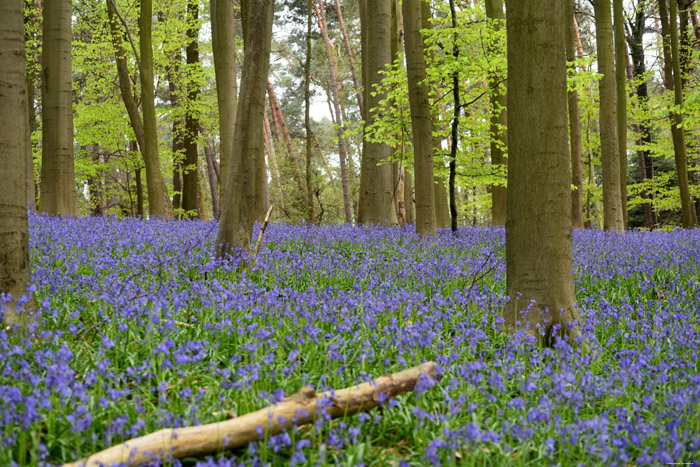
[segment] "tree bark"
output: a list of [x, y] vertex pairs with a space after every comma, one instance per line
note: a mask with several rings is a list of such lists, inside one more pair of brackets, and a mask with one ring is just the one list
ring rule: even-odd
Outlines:
[[256, 190], [264, 187], [256, 187], [256, 172], [262, 162], [258, 160], [263, 142], [263, 118], [265, 102], [265, 93], [268, 75], [274, 5], [274, 0], [259, 0], [251, 4], [242, 1], [242, 13], [247, 11], [250, 17], [243, 19], [249, 23], [245, 28], [245, 41], [243, 71], [237, 114], [248, 118], [236, 121], [232, 158], [226, 178], [225, 194], [216, 242], [218, 255], [235, 254], [238, 249], [249, 250], [255, 217], [256, 197]]
[[[665, 62], [664, 82], [667, 89], [674, 91], [674, 104], [681, 109], [683, 104], [682, 87], [682, 78], [680, 72], [680, 64], [677, 19], [677, 9], [675, 0], [670, 0], [670, 16], [665, 0], [659, 0], [659, 10], [663, 40], [663, 46]], [[689, 191], [687, 163], [687, 152], [685, 144], [685, 133], [683, 127], [683, 118], [681, 113], [672, 111], [668, 114], [671, 121], [671, 129], [674, 148], [676, 170], [678, 181], [683, 227], [690, 228], [697, 224], [697, 218]]]
[[41, 193], [38, 211], [60, 216], [78, 215], [78, 211], [73, 152], [72, 76], [71, 59], [72, 42], [71, 31], [72, 4], [70, 0], [44, 0], [43, 9], [42, 116], [42, 152]]
[[231, 159], [236, 118], [237, 104], [237, 76], [235, 32], [234, 0], [210, 0], [212, 36], [212, 43], [215, 71], [220, 130], [220, 170], [219, 193], [223, 195], [226, 184], [226, 177]]
[[[572, 227], [579, 230], [584, 228], [583, 213], [583, 184], [582, 151], [580, 118], [578, 93], [576, 89], [568, 90], [570, 140], [572, 179], [572, 185], [574, 188], [572, 191]], [[572, 73], [576, 71], [573, 63], [576, 58], [576, 41], [574, 29], [575, 22], [574, 11], [574, 0], [565, 0], [566, 24], [566, 56], [567, 62], [572, 62], [571, 69]]]
[[509, 160], [506, 235], [506, 259], [507, 295], [511, 298], [504, 309], [504, 327], [510, 334], [520, 329], [549, 346], [559, 333], [568, 336], [570, 343], [581, 334], [582, 319], [575, 306], [572, 257], [571, 200], [567, 127], [567, 93], [565, 52], [564, 3], [557, 0], [519, 0], [507, 3], [507, 44], [509, 88], [507, 92]]
[[599, 87], [600, 103], [600, 125], [601, 157], [603, 173], [603, 198], [604, 230], [620, 232], [624, 230], [624, 223], [621, 197], [620, 170], [617, 116], [617, 94], [613, 55], [613, 32], [610, 0], [594, 0], [596, 29], [596, 44], [598, 56], [598, 71], [602, 76]]
[[617, 121], [619, 162], [620, 184], [620, 195], [624, 230], [628, 229], [627, 186], [628, 161], [627, 159], [627, 103], [626, 84], [625, 57], [625, 45], [624, 20], [622, 0], [613, 0], [614, 23], [615, 72], [617, 95]]
[[185, 106], [185, 124], [184, 143], [185, 157], [183, 171], [183, 187], [182, 206], [184, 210], [197, 212], [199, 208], [198, 198], [199, 188], [199, 171], [197, 138], [199, 131], [199, 119], [197, 105], [199, 100], [200, 90], [196, 75], [199, 67], [198, 35], [199, 31], [199, 7], [198, 0], [187, 0], [187, 31], [186, 56], [187, 102]]
[[[358, 0], [358, 6], [361, 28], [361, 53], [360, 60], [362, 67], [363, 103], [366, 104], [369, 100], [370, 93], [369, 76], [369, 69], [367, 59], [369, 45], [367, 37], [368, 23], [368, 0]], [[358, 224], [362, 224], [366, 222], [365, 215], [365, 207], [366, 173], [367, 175], [366, 167], [367, 163], [366, 158], [367, 150], [369, 143], [366, 138], [365, 131], [365, 127], [363, 124], [362, 135], [362, 152], [360, 156], [360, 174], [358, 199], [356, 220]], [[368, 113], [367, 105], [363, 105], [362, 114], [362, 121], [367, 122], [369, 111]]]
[[215, 219], [218, 219], [220, 214], [219, 204], [217, 176], [215, 165], [215, 158], [213, 146], [213, 142], [209, 139], [207, 139], [204, 150], [206, 162], [207, 172], [212, 201], [212, 214]]
[[273, 87], [268, 79], [266, 86], [271, 108], [273, 122], [274, 122], [277, 133], [281, 143], [283, 142], [287, 150], [293, 170], [294, 176], [299, 188], [300, 192], [305, 193], [306, 189], [301, 172], [299, 164], [295, 155], [292, 143], [277, 99]]
[[[398, 223], [393, 201], [393, 191], [392, 168], [388, 160], [391, 155], [391, 148], [386, 143], [366, 142], [365, 150], [363, 156], [363, 169], [365, 173], [364, 206], [365, 222], [369, 224], [392, 226]], [[374, 0], [367, 3], [367, 68], [368, 80], [366, 85], [370, 89], [381, 82], [382, 76], [381, 72], [386, 70], [391, 61], [391, 0]], [[376, 92], [371, 92], [366, 101], [368, 110], [366, 124], [370, 126], [381, 110], [379, 104], [387, 95]]]
[[434, 382], [440, 379], [435, 362], [428, 362], [421, 365], [390, 375], [382, 376], [372, 381], [347, 388], [317, 393], [309, 386], [305, 386], [298, 392], [286, 398], [280, 403], [229, 420], [204, 425], [174, 429], [164, 429], [109, 448], [74, 463], [64, 464], [63, 467], [93, 466], [126, 463], [136, 465], [155, 460], [176, 459], [187, 457], [199, 457], [244, 446], [259, 439], [257, 428], [262, 427], [267, 437], [280, 433], [293, 427], [312, 422], [319, 416], [326, 415], [332, 419], [341, 418], [370, 410], [380, 405], [379, 401], [412, 391], [421, 380], [426, 379]]
[[149, 211], [151, 215], [168, 219], [173, 217], [172, 207], [163, 178], [160, 166], [157, 135], [157, 123], [156, 119], [153, 74], [153, 57], [151, 31], [152, 27], [152, 0], [141, 0], [139, 20], [140, 77], [141, 87], [141, 102], [143, 111], [144, 145], [140, 148], [144, 159], [146, 174], [146, 181], [148, 196]]
[[[494, 167], [503, 166], [507, 168], [506, 148], [507, 140], [507, 134], [506, 130], [507, 120], [506, 97], [505, 85], [500, 85], [501, 76], [493, 69], [489, 69], [488, 83], [489, 89], [489, 100], [491, 109], [490, 118], [490, 140], [491, 162]], [[496, 226], [504, 226], [506, 221], [507, 189], [504, 185], [492, 185], [491, 189], [492, 199], [492, 224]], [[496, 34], [505, 26], [505, 21], [502, 0], [486, 0], [485, 4], [487, 17], [490, 26]]]
[[[452, 75], [454, 109], [451, 134], [451, 152], [449, 166], [449, 190], [451, 223], [451, 228], [452, 232], [456, 232], [458, 227], [457, 222], [456, 191], [455, 183], [456, 181], [456, 163], [459, 133], [458, 132], [460, 111], [461, 107], [460, 100], [459, 67], [455, 67], [454, 71]], [[452, 53], [455, 63], [459, 63], [459, 50], [457, 46], [457, 31], [458, 25], [456, 15], [455, 0], [450, 0], [451, 21], [452, 27], [455, 31], [453, 37], [453, 49]]]
[[1, 1], [0, 6], [0, 59], [0, 121], [0, 158], [3, 167], [0, 171], [0, 183], [2, 187], [0, 191], [0, 293], [9, 294], [10, 299], [5, 306], [3, 320], [6, 324], [17, 323], [24, 320], [16, 303], [26, 291], [30, 278], [26, 179], [30, 169], [26, 155], [26, 135], [28, 122], [26, 69], [23, 12], [23, 3], [18, 1]]
[[402, 7], [405, 32], [405, 50], [410, 110], [413, 138], [416, 214], [416, 230], [419, 235], [432, 235], [437, 228], [436, 221], [435, 185], [433, 161], [433, 128], [428, 90], [426, 82], [427, 77], [423, 39], [421, 33], [421, 3], [425, 0], [403, 0]]
[[357, 74], [355, 65], [356, 57], [352, 50], [349, 40], [349, 36], [346, 29], [339, 0], [335, 0], [336, 11], [338, 20], [342, 35], [345, 48], [345, 52], [348, 59], [350, 69], [353, 81], [354, 88], [359, 110], [361, 115], [363, 114], [363, 107], [364, 109], [361, 87]]

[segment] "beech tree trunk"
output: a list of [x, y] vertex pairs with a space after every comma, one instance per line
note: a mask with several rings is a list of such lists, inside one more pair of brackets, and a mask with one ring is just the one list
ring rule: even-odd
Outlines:
[[71, 59], [72, 42], [71, 27], [72, 4], [70, 0], [45, 0], [43, 7], [43, 49], [42, 72], [42, 156], [41, 187], [39, 211], [60, 216], [78, 215], [78, 211], [73, 152], [72, 76]]
[[[489, 100], [491, 109], [490, 120], [490, 141], [491, 162], [494, 167], [502, 166], [507, 167], [506, 149], [507, 137], [506, 129], [507, 121], [506, 96], [505, 84], [501, 85], [500, 80], [504, 78], [498, 75], [494, 70], [490, 69], [488, 82], [489, 90]], [[500, 185], [493, 185], [491, 189], [492, 201], [492, 224], [496, 226], [504, 226], [506, 221], [507, 187]], [[490, 26], [496, 33], [505, 26], [505, 21], [502, 0], [485, 0], [486, 13]]]
[[613, 32], [610, 0], [594, 0], [596, 29], [596, 42], [598, 57], [598, 71], [602, 76], [599, 87], [600, 103], [600, 125], [601, 157], [603, 173], [603, 199], [604, 229], [610, 231], [616, 231], [620, 232], [624, 230], [624, 222], [621, 195], [619, 149], [617, 114], [617, 92], [614, 67], [613, 52]]
[[[386, 143], [366, 142], [365, 150], [363, 156], [363, 169], [365, 173], [364, 204], [365, 223], [392, 226], [398, 223], [393, 201], [393, 190], [392, 167], [388, 160], [391, 155], [391, 148]], [[365, 85], [371, 89], [382, 80], [381, 71], [385, 71], [391, 62], [391, 14], [392, 0], [372, 0], [367, 3], [367, 74], [368, 80]], [[376, 113], [381, 111], [379, 104], [381, 100], [385, 99], [387, 95], [372, 91], [366, 100], [368, 109], [375, 109], [374, 111], [368, 110], [366, 124], [371, 125], [376, 117]]]
[[561, 46], [565, 41], [564, 3], [558, 0], [519, 0], [507, 2], [507, 25], [508, 91], [507, 95], [509, 164], [506, 233], [506, 257], [507, 295], [511, 298], [504, 309], [504, 328], [509, 333], [522, 329], [548, 346], [560, 335], [567, 335], [571, 341], [580, 335], [581, 317], [575, 306], [572, 257], [571, 194], [567, 129], [567, 92], [565, 48]]
[[29, 257], [26, 182], [30, 169], [26, 156], [26, 135], [28, 122], [27, 109], [27, 93], [23, 9], [23, 2], [2, 0], [0, 4], [0, 57], [0, 121], [0, 158], [3, 167], [0, 171], [0, 252], [0, 293], [9, 295], [10, 300], [5, 305], [3, 320], [5, 324], [18, 323], [21, 317], [16, 305], [21, 296], [26, 293], [27, 285], [30, 281], [30, 266]]
[[233, 147], [233, 139], [235, 128], [237, 105], [237, 76], [235, 32], [234, 0], [210, 0], [210, 12], [212, 32], [212, 43], [215, 71], [220, 130], [220, 170], [219, 193], [223, 195]]
[[625, 57], [625, 47], [624, 20], [622, 0], [613, 0], [614, 20], [615, 71], [617, 95], [617, 120], [620, 182], [620, 194], [623, 222], [625, 231], [628, 227], [627, 184], [628, 163], [627, 158], [627, 105], [626, 84]]
[[149, 211], [151, 215], [168, 219], [173, 217], [172, 207], [163, 178], [160, 166], [157, 135], [157, 123], [155, 109], [155, 103], [153, 75], [153, 57], [151, 31], [152, 27], [152, 0], [141, 0], [139, 21], [140, 76], [141, 88], [141, 103], [143, 111], [144, 146], [140, 147], [145, 164]]
[[186, 54], [187, 104], [185, 108], [185, 124], [184, 143], [185, 157], [183, 167], [183, 187], [182, 206], [185, 211], [199, 211], [198, 195], [199, 191], [199, 171], [197, 138], [199, 130], [199, 120], [197, 107], [200, 91], [196, 76], [199, 65], [198, 34], [199, 30], [199, 7], [198, 0], [187, 0], [187, 37]]
[[[458, 227], [457, 222], [456, 191], [456, 163], [458, 144], [458, 131], [460, 111], [461, 110], [460, 97], [459, 71], [457, 66], [452, 74], [454, 114], [453, 115], [451, 137], [451, 152], [449, 166], [449, 190], [451, 222], [451, 228], [452, 232], [456, 232]], [[451, 22], [452, 28], [456, 31], [458, 26], [456, 15], [455, 0], [450, 0]], [[453, 39], [453, 49], [452, 54], [456, 63], [459, 63], [459, 49], [457, 46], [457, 33], [455, 31]]]
[[242, 2], [242, 15], [247, 24], [244, 28], [245, 34], [245, 42], [243, 68], [237, 114], [248, 117], [236, 121], [231, 164], [228, 168], [221, 215], [216, 243], [219, 256], [234, 254], [240, 249], [249, 250], [255, 216], [257, 190], [264, 187], [257, 187], [255, 182], [258, 165], [265, 162], [257, 160], [262, 152], [263, 138], [263, 119], [270, 54], [274, 5], [274, 0], [259, 0], [253, 3], [248, 0]]
[[415, 183], [416, 220], [416, 231], [421, 236], [434, 234], [436, 227], [435, 183], [433, 161], [433, 128], [428, 90], [426, 83], [427, 78], [424, 47], [421, 31], [422, 24], [421, 15], [421, 3], [425, 0], [403, 0], [402, 7], [404, 21], [406, 62], [413, 142]]
[[[584, 228], [583, 213], [583, 184], [582, 151], [580, 118], [578, 93], [576, 88], [568, 92], [568, 103], [570, 138], [571, 161], [572, 175], [572, 185], [574, 188], [572, 191], [572, 226], [579, 230]], [[574, 10], [574, 0], [565, 0], [566, 24], [566, 56], [567, 62], [572, 62], [571, 69], [575, 72], [575, 66], [573, 63], [576, 58], [575, 47], [576, 49], [576, 41], [574, 27], [575, 23]]]

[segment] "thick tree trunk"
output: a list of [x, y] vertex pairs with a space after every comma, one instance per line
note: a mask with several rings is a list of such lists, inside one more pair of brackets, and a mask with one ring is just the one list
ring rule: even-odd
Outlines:
[[[327, 25], [323, 0], [319, 0], [318, 4], [316, 7], [316, 13], [324, 41], [329, 64], [330, 78], [330, 92], [332, 100], [336, 123], [336, 133], [338, 141], [338, 148], [341, 177], [341, 181], [343, 196], [343, 202], [345, 221], [348, 224], [352, 223], [352, 213], [348, 175], [347, 164], [347, 146], [344, 134], [344, 129], [343, 118], [340, 106], [340, 95], [341, 89], [337, 65], [337, 58], [331, 41], [328, 34]], [[310, 35], [308, 40], [310, 45]]]
[[[364, 207], [365, 223], [372, 224], [390, 226], [398, 224], [393, 201], [393, 191], [392, 168], [388, 160], [391, 155], [391, 149], [387, 144], [372, 142], [366, 142], [363, 164], [365, 173]], [[374, 0], [367, 3], [367, 64], [368, 80], [366, 85], [371, 89], [382, 80], [381, 72], [386, 70], [391, 61], [391, 0]], [[371, 125], [380, 109], [380, 101], [387, 97], [383, 94], [372, 92], [365, 101], [368, 109], [377, 109], [368, 112], [367, 125]]]
[[[665, 0], [659, 0], [659, 10], [663, 40], [663, 46], [665, 62], [664, 81], [666, 89], [674, 91], [674, 104], [681, 109], [683, 104], [682, 87], [682, 78], [680, 72], [680, 63], [677, 20], [677, 9], [675, 0], [671, 0], [670, 16]], [[678, 181], [683, 227], [690, 228], [697, 224], [697, 216], [689, 193], [688, 172], [687, 165], [688, 161], [685, 143], [685, 134], [683, 126], [683, 118], [681, 112], [670, 112], [669, 117], [671, 121], [671, 129], [674, 148], [676, 170]]]
[[623, 0], [613, 0], [614, 20], [614, 37], [615, 59], [616, 66], [615, 71], [617, 95], [617, 120], [620, 184], [620, 195], [624, 227], [625, 231], [628, 227], [627, 188], [627, 175], [628, 171], [627, 148], [627, 105], [625, 59], [625, 43], [623, 5], [622, 4]]
[[617, 116], [617, 95], [613, 55], [613, 32], [610, 0], [594, 0], [596, 29], [596, 42], [598, 57], [598, 71], [602, 76], [599, 87], [600, 101], [600, 129], [601, 155], [603, 174], [603, 196], [604, 226], [605, 230], [620, 232], [624, 230], [624, 223], [621, 199], [620, 168], [618, 143]]
[[160, 166], [157, 135], [157, 123], [156, 119], [153, 74], [153, 57], [151, 31], [152, 27], [152, 0], [141, 0], [139, 20], [140, 78], [142, 92], [141, 101], [143, 112], [144, 146], [140, 147], [145, 163], [149, 210], [151, 215], [168, 219], [173, 217], [172, 207], [163, 178]]
[[23, 3], [18, 1], [2, 1], [0, 5], [0, 58], [0, 122], [0, 159], [3, 167], [0, 173], [0, 253], [0, 293], [9, 295], [10, 300], [5, 305], [3, 320], [6, 324], [16, 323], [23, 320], [16, 305], [21, 296], [26, 293], [27, 285], [30, 281], [30, 269], [28, 239], [27, 199], [26, 182], [29, 169], [26, 156], [26, 135], [28, 122], [27, 109], [27, 93], [23, 9]]
[[226, 182], [226, 176], [230, 162], [235, 128], [237, 105], [237, 76], [235, 33], [234, 0], [210, 0], [212, 36], [212, 44], [216, 79], [217, 99], [219, 111], [220, 135], [220, 170], [219, 193], [223, 195]]
[[427, 78], [424, 47], [421, 31], [422, 24], [421, 17], [421, 3], [425, 0], [403, 0], [402, 7], [405, 32], [405, 48], [410, 110], [413, 138], [416, 214], [416, 231], [420, 236], [434, 234], [436, 227], [435, 183], [433, 161], [433, 128], [428, 90], [426, 82]]
[[182, 206], [185, 211], [198, 211], [199, 176], [198, 149], [197, 140], [199, 129], [199, 120], [197, 106], [197, 101], [199, 100], [200, 90], [196, 75], [199, 64], [198, 36], [199, 30], [199, 7], [198, 0], [187, 0], [187, 35], [186, 56], [187, 102], [185, 114], [185, 124], [184, 143], [185, 157], [183, 171], [183, 187]]
[[571, 211], [571, 190], [567, 130], [567, 92], [565, 48], [560, 46], [565, 41], [564, 18], [564, 4], [558, 0], [519, 0], [507, 3], [508, 59], [508, 136], [509, 158], [506, 245], [507, 296], [511, 297], [504, 310], [504, 327], [511, 334], [520, 328], [549, 346], [557, 332], [573, 338], [580, 336], [581, 317], [576, 308], [573, 281]]
[[256, 196], [262, 195], [255, 190], [264, 190], [264, 187], [258, 187], [255, 182], [259, 164], [265, 164], [259, 160], [263, 143], [263, 118], [265, 102], [264, 98], [268, 75], [274, 5], [274, 0], [259, 0], [251, 4], [248, 0], [242, 3], [242, 13], [247, 11], [250, 16], [243, 19], [249, 23], [244, 29], [246, 34], [240, 97], [236, 114], [248, 117], [236, 121], [232, 158], [227, 174], [224, 200], [216, 243], [219, 256], [236, 253], [239, 248], [248, 250], [250, 246], [256, 207]]
[[72, 47], [71, 26], [72, 5], [70, 0], [45, 0], [43, 7], [43, 53], [42, 76], [42, 108], [43, 112], [42, 135], [42, 153], [41, 192], [39, 211], [61, 216], [77, 215], [78, 212], [73, 152], [72, 81], [71, 54]]
[[[572, 226], [579, 230], [584, 228], [583, 213], [583, 184], [582, 151], [581, 132], [578, 93], [576, 89], [568, 91], [570, 140], [572, 179], [572, 185], [574, 188], [572, 192]], [[565, 0], [566, 24], [566, 51], [567, 61], [572, 63], [571, 68], [574, 72], [574, 62], [576, 58], [576, 40], [574, 28], [575, 24], [574, 9], [574, 0]]]
[[[500, 85], [500, 80], [504, 78], [494, 70], [490, 68], [488, 81], [489, 89], [489, 100], [491, 109], [490, 118], [490, 140], [491, 162], [494, 167], [503, 166], [507, 167], [506, 149], [507, 135], [506, 130], [507, 120], [506, 97], [505, 85]], [[507, 187], [500, 185], [493, 185], [491, 189], [492, 199], [492, 224], [498, 226], [505, 226], [506, 217]], [[505, 21], [502, 0], [486, 0], [485, 4], [487, 17], [490, 26], [496, 33], [505, 26]]]

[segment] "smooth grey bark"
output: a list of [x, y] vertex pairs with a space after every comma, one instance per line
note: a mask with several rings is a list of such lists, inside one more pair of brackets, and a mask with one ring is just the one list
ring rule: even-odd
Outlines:
[[0, 58], [0, 117], [0, 163], [3, 168], [0, 172], [0, 236], [0, 293], [10, 293], [10, 301], [6, 304], [3, 315], [3, 321], [8, 324], [24, 321], [18, 310], [17, 302], [26, 291], [30, 278], [26, 184], [27, 174], [30, 169], [26, 156], [26, 134], [28, 125], [25, 50], [23, 12], [23, 2], [17, 1], [1, 0], [0, 5]]
[[60, 216], [78, 215], [78, 211], [73, 152], [72, 76], [71, 59], [71, 23], [72, 5], [70, 0], [45, 0], [43, 7], [42, 96], [42, 156], [41, 187], [39, 211]]
[[423, 39], [421, 32], [422, 23], [421, 16], [421, 3], [425, 0], [403, 0], [402, 7], [404, 21], [406, 66], [407, 72], [409, 100], [413, 140], [415, 185], [415, 195], [416, 213], [415, 220], [417, 233], [422, 236], [434, 234], [436, 227], [435, 183], [433, 161], [433, 127], [429, 95], [426, 81], [427, 77]]
[[265, 162], [259, 160], [263, 147], [263, 119], [265, 103], [265, 94], [268, 76], [274, 6], [274, 0], [259, 0], [253, 3], [242, 2], [242, 15], [247, 23], [244, 27], [245, 35], [243, 70], [237, 115], [247, 115], [246, 119], [237, 119], [233, 141], [232, 158], [227, 171], [225, 188], [221, 206], [222, 210], [216, 242], [218, 255], [234, 254], [240, 249], [249, 250], [256, 212], [258, 191], [265, 189], [256, 185], [258, 165]]
[[564, 3], [558, 0], [508, 0], [507, 5], [507, 49], [509, 86], [507, 95], [509, 164], [506, 233], [506, 259], [507, 293], [510, 299], [504, 310], [504, 328], [509, 333], [522, 329], [548, 346], [560, 335], [566, 335], [572, 340], [579, 336], [582, 319], [576, 308], [573, 282], [571, 208], [571, 188], [567, 128], [567, 96], [564, 17]]
[[624, 18], [622, 0], [613, 0], [614, 22], [615, 71], [617, 95], [617, 119], [620, 183], [620, 195], [624, 229], [626, 230], [628, 226], [627, 187], [628, 162], [627, 159], [627, 105], [626, 82], [625, 57], [625, 47]]

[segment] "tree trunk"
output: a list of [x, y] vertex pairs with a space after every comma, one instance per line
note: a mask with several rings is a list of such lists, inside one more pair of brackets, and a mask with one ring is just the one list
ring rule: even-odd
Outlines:
[[[452, 232], [456, 232], [458, 227], [457, 222], [456, 191], [455, 183], [456, 181], [456, 163], [459, 133], [458, 133], [460, 110], [461, 107], [460, 100], [459, 67], [456, 67], [452, 74], [454, 114], [453, 115], [451, 135], [451, 153], [449, 165], [449, 192], [450, 202], [451, 228]], [[459, 63], [459, 49], [457, 46], [457, 32], [458, 25], [456, 15], [455, 0], [450, 0], [451, 19], [452, 27], [455, 31], [453, 39], [453, 49], [452, 53], [455, 63]]]
[[59, 216], [77, 215], [78, 211], [73, 152], [72, 76], [71, 59], [72, 42], [71, 31], [72, 4], [70, 0], [45, 0], [43, 8], [43, 53], [42, 76], [42, 106], [43, 112], [42, 135], [42, 157], [40, 211]]
[[413, 137], [416, 213], [416, 231], [421, 236], [434, 234], [437, 226], [436, 221], [435, 184], [433, 161], [433, 128], [428, 90], [426, 82], [427, 78], [424, 47], [421, 31], [422, 24], [421, 17], [421, 3], [425, 0], [403, 0], [402, 9], [404, 18], [406, 63], [408, 84], [409, 99]]
[[146, 174], [146, 182], [148, 195], [149, 211], [151, 215], [168, 219], [173, 217], [172, 207], [163, 178], [160, 166], [157, 135], [157, 123], [156, 119], [153, 74], [153, 57], [151, 31], [152, 27], [152, 0], [141, 0], [139, 21], [139, 35], [140, 63], [141, 101], [143, 112], [144, 146], [140, 148], [144, 159]]
[[360, 82], [358, 78], [355, 65], [356, 59], [349, 42], [349, 36], [346, 29], [339, 0], [335, 0], [336, 11], [339, 24], [341, 30], [345, 48], [345, 52], [348, 60], [353, 81], [354, 88], [359, 110], [361, 115], [363, 114], [363, 108], [364, 108]]
[[[325, 46], [329, 64], [330, 78], [330, 92], [332, 100], [334, 113], [336, 117], [336, 134], [338, 141], [338, 148], [341, 177], [341, 181], [343, 196], [343, 202], [345, 221], [348, 225], [352, 223], [352, 213], [347, 164], [347, 147], [344, 135], [344, 131], [343, 118], [340, 106], [340, 95], [341, 89], [338, 72], [337, 63], [337, 59], [332, 42], [329, 37], [327, 29], [327, 25], [323, 0], [319, 0], [316, 11]], [[310, 34], [307, 40], [310, 48]]]
[[220, 170], [219, 193], [223, 195], [226, 184], [226, 176], [230, 162], [235, 128], [237, 105], [237, 77], [235, 33], [234, 0], [210, 0], [212, 36], [212, 43], [215, 71], [220, 130]]
[[199, 100], [200, 90], [196, 75], [199, 64], [198, 36], [199, 32], [199, 7], [198, 0], [187, 0], [187, 36], [186, 55], [187, 103], [185, 107], [185, 124], [184, 143], [185, 157], [183, 171], [183, 187], [182, 206], [184, 210], [197, 212], [199, 208], [198, 198], [199, 188], [199, 171], [197, 138], [199, 130], [199, 120], [197, 106]]
[[566, 334], [570, 339], [581, 335], [580, 326], [582, 319], [575, 306], [572, 257], [571, 197], [567, 128], [567, 92], [565, 48], [559, 46], [565, 42], [564, 18], [564, 3], [557, 0], [520, 0], [507, 3], [507, 43], [509, 88], [507, 92], [509, 160], [506, 235], [507, 296], [511, 297], [504, 310], [505, 330], [511, 333], [523, 329], [546, 345], [551, 345], [556, 333]]
[[[506, 149], [507, 135], [506, 131], [507, 117], [505, 85], [500, 85], [499, 81], [503, 78], [494, 69], [489, 69], [488, 85], [489, 89], [489, 100], [491, 109], [490, 120], [490, 140], [491, 162], [494, 167], [502, 166], [507, 167]], [[505, 226], [506, 217], [507, 187], [502, 185], [493, 185], [491, 189], [492, 199], [492, 224], [496, 226]], [[485, 4], [487, 17], [490, 26], [496, 34], [505, 26], [505, 21], [502, 0], [486, 0]], [[492, 52], [496, 48], [491, 46]]]
[[[680, 64], [677, 19], [677, 9], [675, 0], [670, 0], [670, 19], [665, 0], [659, 0], [659, 11], [661, 23], [665, 64], [664, 81], [666, 88], [674, 91], [674, 102], [676, 107], [681, 108], [683, 104], [682, 87], [682, 78], [680, 72]], [[683, 118], [681, 113], [673, 111], [668, 115], [671, 121], [671, 129], [674, 148], [676, 171], [678, 179], [683, 227], [690, 228], [697, 224], [697, 216], [689, 192], [687, 161], [687, 152], [685, 144], [685, 135], [683, 127]]]
[[620, 195], [624, 230], [628, 229], [627, 186], [628, 160], [627, 157], [627, 105], [625, 59], [625, 42], [623, 9], [622, 0], [613, 0], [614, 20], [614, 26], [615, 70], [615, 74], [617, 94], [617, 121], [619, 162], [620, 184]]
[[[568, 103], [570, 138], [571, 159], [572, 175], [572, 185], [574, 188], [572, 192], [572, 226], [579, 230], [584, 228], [583, 215], [583, 184], [582, 151], [580, 118], [578, 93], [576, 88], [568, 92]], [[574, 12], [574, 0], [565, 0], [566, 22], [566, 51], [567, 61], [572, 63], [571, 68], [572, 72], [576, 72], [574, 67], [576, 42], [574, 30], [575, 21]]]
[[2, 1], [0, 5], [0, 61], [0, 123], [0, 157], [3, 167], [0, 173], [0, 252], [0, 293], [9, 295], [10, 300], [6, 303], [3, 319], [6, 324], [19, 323], [21, 310], [17, 309], [17, 302], [26, 292], [27, 285], [30, 281], [30, 269], [28, 239], [27, 196], [26, 185], [27, 175], [30, 169], [26, 155], [26, 135], [28, 122], [27, 107], [27, 91], [23, 11], [23, 3], [18, 1]]
[[256, 187], [255, 181], [259, 162], [258, 158], [263, 142], [263, 118], [265, 102], [265, 93], [268, 75], [274, 5], [274, 0], [259, 0], [251, 4], [248, 0], [242, 3], [242, 12], [248, 12], [248, 18], [243, 14], [244, 20], [248, 22], [245, 32], [245, 41], [243, 71], [237, 114], [247, 117], [236, 122], [232, 158], [226, 178], [225, 194], [216, 242], [218, 255], [235, 254], [239, 248], [248, 250], [250, 246], [254, 220], [255, 220], [256, 190], [264, 187]]
[[218, 187], [217, 179], [218, 179], [215, 167], [215, 158], [213, 146], [213, 142], [208, 138], [204, 150], [208, 177], [212, 202], [212, 214], [215, 219], [218, 219], [220, 214], [219, 204]]
[[[363, 156], [363, 169], [365, 173], [364, 206], [365, 222], [369, 224], [392, 226], [398, 224], [393, 201], [393, 191], [392, 168], [388, 160], [391, 155], [391, 148], [386, 143], [366, 142], [365, 150]], [[373, 0], [367, 4], [367, 70], [368, 80], [366, 85], [370, 89], [381, 82], [382, 76], [381, 72], [385, 71], [391, 62], [391, 14], [392, 0]], [[386, 99], [386, 95], [376, 92], [372, 92], [365, 101], [368, 109], [375, 109], [374, 111], [368, 110], [366, 124], [371, 125], [380, 109], [380, 101]]]
[[271, 114], [280, 143], [284, 143], [293, 169], [293, 173], [301, 193], [305, 193], [306, 189], [301, 172], [299, 164], [295, 155], [291, 140], [288, 133], [279, 104], [272, 86], [269, 79], [266, 84], [266, 87], [270, 103]]
[[624, 230], [624, 223], [621, 200], [620, 171], [617, 122], [617, 95], [613, 55], [613, 33], [610, 0], [594, 0], [596, 29], [596, 42], [598, 57], [598, 71], [602, 76], [599, 87], [600, 101], [600, 125], [601, 157], [603, 172], [603, 195], [604, 229], [610, 231], [616, 231], [620, 232]]

